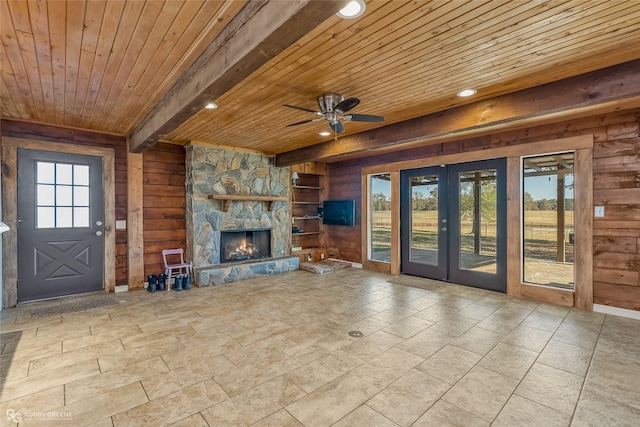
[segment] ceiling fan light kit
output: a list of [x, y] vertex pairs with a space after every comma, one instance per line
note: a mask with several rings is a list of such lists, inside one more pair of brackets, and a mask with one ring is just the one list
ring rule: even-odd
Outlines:
[[316, 111], [311, 109], [288, 104], [284, 104], [286, 107], [308, 112], [321, 116], [321, 118], [309, 119], [287, 125], [287, 127], [324, 120], [326, 120], [331, 128], [337, 134], [342, 133], [346, 130], [341, 120], [346, 121], [371, 122], [383, 122], [385, 117], [365, 114], [344, 114], [357, 106], [360, 102], [359, 98], [352, 97], [346, 98], [342, 95], [334, 93], [330, 93], [320, 95], [317, 100], [320, 111]]

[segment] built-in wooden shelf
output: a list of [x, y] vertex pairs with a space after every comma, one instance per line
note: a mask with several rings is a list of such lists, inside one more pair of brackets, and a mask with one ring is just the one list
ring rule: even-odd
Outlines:
[[322, 218], [316, 215], [314, 216], [293, 216], [292, 219], [297, 220], [303, 220], [316, 219], [320, 219]]
[[276, 196], [238, 195], [231, 195], [211, 194], [207, 196], [208, 199], [217, 200], [222, 200], [222, 211], [227, 212], [229, 205], [231, 201], [264, 201], [268, 202], [268, 211], [272, 211], [274, 203], [278, 201], [289, 201], [289, 198], [284, 196]]
[[312, 235], [318, 235], [322, 233], [319, 231], [317, 232], [310, 232], [296, 233], [292, 233], [292, 236]]
[[292, 188], [299, 189], [309, 189], [318, 190], [322, 190], [322, 187], [314, 186], [308, 186], [292, 185]]
[[292, 204], [305, 205], [319, 205], [323, 203], [323, 202], [318, 201], [314, 202], [299, 202], [293, 201]]

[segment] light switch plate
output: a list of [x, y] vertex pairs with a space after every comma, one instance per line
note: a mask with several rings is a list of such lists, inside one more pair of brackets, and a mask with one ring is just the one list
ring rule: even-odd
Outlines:
[[126, 220], [116, 220], [116, 229], [119, 230], [126, 229]]
[[604, 211], [604, 206], [596, 206], [594, 216], [597, 218], [602, 218], [605, 216]]

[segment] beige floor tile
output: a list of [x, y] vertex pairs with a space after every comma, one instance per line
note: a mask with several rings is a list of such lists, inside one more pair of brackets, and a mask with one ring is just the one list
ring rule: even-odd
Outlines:
[[200, 413], [197, 413], [192, 415], [174, 423], [170, 424], [170, 426], [175, 427], [209, 427], [209, 426], [204, 419]]
[[67, 352], [94, 345], [107, 342], [114, 340], [128, 337], [143, 333], [137, 326], [133, 325], [125, 328], [117, 328], [113, 330], [98, 334], [90, 335], [78, 338], [65, 340], [62, 343], [63, 352]]
[[349, 338], [347, 334], [339, 334], [333, 333], [314, 340], [286, 349], [284, 352], [295, 359], [302, 364], [307, 363], [322, 356], [330, 353], [353, 343], [353, 339]]
[[585, 385], [585, 389], [608, 396], [617, 401], [631, 406], [640, 411], [640, 375], [634, 375], [634, 373], [640, 372], [640, 360], [633, 356], [617, 353], [607, 353], [598, 351], [594, 354], [586, 381]]
[[355, 369], [363, 363], [363, 361], [340, 350], [330, 354], [319, 358], [287, 373], [285, 377], [297, 385], [306, 392], [309, 393], [337, 378]]
[[398, 427], [398, 424], [395, 423], [369, 407], [364, 405], [359, 407], [332, 425], [332, 427], [350, 427], [359, 426], [392, 427]]
[[448, 335], [457, 337], [461, 335], [467, 331], [478, 323], [476, 320], [465, 317], [460, 316], [456, 314], [456, 315], [449, 317], [438, 322], [429, 328], [438, 331], [444, 333]]
[[210, 426], [248, 426], [281, 409], [305, 395], [304, 391], [285, 378], [281, 376], [262, 384], [234, 397], [202, 411], [202, 415]]
[[402, 338], [384, 331], [377, 331], [370, 335], [360, 339], [349, 345], [341, 348], [342, 350], [362, 360], [367, 361], [404, 341]]
[[38, 359], [32, 360], [30, 365], [29, 374], [33, 375], [56, 369], [60, 369], [60, 367], [71, 365], [83, 360], [94, 359], [104, 355], [112, 355], [125, 351], [119, 339], [107, 342], [84, 347], [71, 351]]
[[232, 362], [235, 366], [240, 367], [264, 358], [278, 354], [289, 348], [299, 345], [296, 342], [282, 335], [274, 335], [260, 341], [255, 342], [246, 346], [236, 348], [230, 351], [225, 352], [224, 356]]
[[454, 316], [459, 310], [455, 308], [445, 306], [440, 304], [437, 304], [418, 312], [415, 316], [436, 323], [447, 318], [447, 317]]
[[529, 350], [537, 352], [541, 352], [550, 340], [554, 332], [544, 331], [545, 330], [520, 325], [511, 331], [502, 341], [504, 343], [520, 347]]
[[537, 427], [541, 426], [550, 427], [568, 427], [571, 421], [571, 417], [544, 406], [513, 394], [491, 426], [498, 427], [510, 427], [514, 426], [525, 427]]
[[425, 361], [421, 364], [417, 366], [417, 369], [432, 376], [451, 384], [455, 384], [461, 378], [483, 357], [478, 354], [455, 346], [448, 345]]
[[29, 359], [17, 359], [10, 354], [7, 355], [0, 362], [0, 381], [2, 382], [11, 381], [22, 378], [27, 377], [29, 369], [30, 361]]
[[237, 334], [231, 334], [230, 336], [239, 343], [244, 346], [271, 337], [269, 336], [277, 335], [291, 328], [291, 326], [281, 321], [276, 321], [255, 329]]
[[416, 299], [403, 303], [402, 306], [408, 308], [416, 310], [421, 311], [425, 310], [437, 304], [438, 300], [429, 295], [425, 295]]
[[162, 354], [162, 358], [170, 369], [174, 369], [192, 363], [194, 358], [194, 354], [197, 353], [199, 358], [203, 359], [212, 358], [222, 354], [228, 351], [233, 351], [242, 347], [231, 338], [224, 336], [218, 336], [200, 344], [199, 346], [185, 347], [181, 343], [180, 350], [167, 352]]
[[4, 334], [11, 332], [22, 331], [26, 334], [31, 334], [38, 332], [30, 330], [42, 327], [56, 326], [61, 324], [61, 316], [54, 316], [41, 319], [32, 319], [30, 313], [24, 321], [16, 321], [11, 323], [7, 322], [0, 322], [0, 333]]
[[351, 412], [379, 392], [377, 388], [365, 381], [351, 374], [347, 374], [320, 388], [284, 408], [306, 427], [312, 427], [329, 426]]
[[24, 415], [26, 418], [30, 412], [46, 412], [64, 406], [65, 402], [64, 391], [64, 386], [60, 385], [49, 389], [34, 393], [15, 399], [0, 404], [0, 414], [2, 422], [0, 422], [1, 426], [18, 425], [10, 421], [16, 417], [10, 417], [9, 414], [21, 414], [17, 417]]
[[492, 422], [518, 385], [518, 380], [499, 374], [481, 367], [476, 366], [448, 391], [442, 399], [447, 402], [460, 408], [488, 422]]
[[84, 426], [102, 420], [111, 416], [138, 406], [143, 404], [148, 401], [147, 397], [139, 382], [132, 384], [68, 405], [56, 409], [57, 412], [67, 414], [67, 417], [61, 418], [51, 418], [24, 423], [24, 425], [30, 425], [39, 426], [72, 424], [78, 426]]
[[589, 366], [593, 352], [592, 350], [580, 347], [554, 340], [551, 340], [544, 349], [538, 358], [536, 362], [582, 376], [585, 376]]
[[283, 353], [279, 353], [235, 369], [230, 370], [214, 377], [229, 396], [235, 396], [249, 389], [295, 369], [299, 367], [300, 363]]
[[302, 325], [304, 326], [293, 327], [281, 333], [281, 335], [291, 340], [298, 344], [304, 343], [327, 335], [332, 333], [332, 329], [323, 326], [307, 325]]
[[489, 423], [477, 417], [472, 414], [461, 409], [442, 400], [439, 400], [412, 425], [412, 427], [489, 427]]
[[184, 350], [184, 346], [173, 336], [167, 336], [163, 341], [147, 346], [139, 347], [115, 354], [99, 357], [98, 360], [102, 372], [106, 372], [115, 369], [131, 364], [144, 361], [154, 357], [181, 350]]
[[456, 313], [457, 315], [475, 320], [480, 321], [487, 317], [491, 314], [496, 311], [497, 308], [489, 305], [485, 305], [477, 302], [468, 306], [467, 306]]
[[535, 311], [530, 314], [522, 321], [521, 325], [524, 326], [540, 329], [551, 332], [555, 332], [560, 325], [563, 321], [565, 317], [560, 317], [553, 315], [543, 313]]
[[408, 317], [418, 313], [418, 310], [416, 310], [398, 306], [396, 306], [384, 311], [383, 311], [371, 316], [372, 319], [383, 321], [391, 324]]
[[67, 405], [96, 395], [120, 388], [148, 377], [156, 375], [169, 370], [160, 357], [156, 357], [145, 361], [125, 366], [125, 367], [89, 377], [72, 382], [65, 385], [65, 397]]
[[538, 356], [538, 353], [518, 347], [503, 343], [498, 343], [478, 364], [478, 365], [496, 372], [519, 380], [523, 378]]
[[483, 356], [493, 349], [498, 342], [505, 338], [504, 334], [492, 331], [477, 326], [472, 328], [451, 342], [452, 345], [477, 353]]
[[176, 336], [184, 334], [188, 334], [194, 331], [189, 325], [183, 324], [158, 332], [138, 334], [136, 335], [125, 337], [121, 339], [122, 343], [127, 350], [144, 346], [153, 345], [165, 341], [170, 336]]
[[113, 416], [114, 426], [131, 426], [136, 427], [144, 425], [165, 426], [182, 419], [186, 416], [194, 414], [219, 402], [224, 400], [228, 397], [220, 387], [212, 380], [207, 380], [171, 394], [161, 399], [138, 405], [128, 410]]
[[[387, 387], [368, 401], [367, 405], [387, 418], [402, 426], [409, 426], [415, 421], [449, 389], [451, 385], [434, 377], [417, 370], [413, 370], [408, 373]], [[416, 396], [421, 396], [417, 400]]]
[[272, 414], [253, 424], [252, 423], [252, 427], [304, 427], [293, 416], [283, 409]]
[[57, 325], [38, 328], [36, 339], [64, 341], [62, 340], [82, 337], [91, 334], [90, 326], [87, 324], [62, 323]]
[[111, 417], [108, 417], [103, 419], [87, 425], [87, 427], [113, 427], [113, 423]]
[[577, 427], [597, 427], [606, 426], [637, 427], [640, 423], [640, 409], [635, 408], [624, 403], [617, 401], [610, 396], [604, 396], [594, 391], [584, 390], [581, 395], [571, 425]]
[[404, 375], [409, 371], [424, 361], [424, 359], [409, 352], [396, 348], [392, 348], [354, 370], [353, 374], [365, 380], [380, 389], [383, 389]]
[[152, 376], [148, 376], [141, 380], [143, 386], [150, 400], [155, 400], [172, 393], [223, 373], [235, 368], [235, 366], [224, 357], [219, 355], [211, 358], [193, 360], [184, 365], [162, 373]]
[[433, 325], [433, 322], [423, 319], [416, 317], [412, 316], [394, 323], [389, 326], [384, 328], [384, 331], [398, 336], [402, 338], [407, 339], [413, 336], [427, 328]]
[[3, 348], [2, 356], [1, 357], [3, 361], [7, 359], [16, 358], [24, 359], [41, 358], [62, 353], [62, 342], [58, 340], [49, 341], [44, 339], [40, 340], [34, 338], [32, 339], [26, 339], [18, 341], [8, 342]]
[[599, 336], [600, 330], [589, 325], [583, 325], [570, 323], [565, 321], [561, 324], [553, 335], [553, 339], [570, 344], [585, 348], [592, 350], [594, 349]]
[[11, 400], [78, 380], [84, 378], [92, 376], [100, 373], [97, 361], [93, 359], [84, 361], [71, 365], [65, 366], [53, 371], [30, 376], [12, 381], [8, 381], [3, 384], [2, 391], [0, 398], [2, 402]]
[[520, 396], [528, 399], [568, 415], [572, 415], [578, 399], [583, 382], [583, 378], [579, 376], [554, 368], [541, 364], [535, 363], [517, 388], [515, 393]]
[[424, 358], [428, 358], [453, 341], [455, 337], [431, 329], [427, 329], [405, 341], [397, 345], [397, 348], [407, 351]]
[[551, 315], [564, 318], [571, 310], [569, 307], [555, 305], [544, 303], [540, 303], [533, 312], [536, 312]]

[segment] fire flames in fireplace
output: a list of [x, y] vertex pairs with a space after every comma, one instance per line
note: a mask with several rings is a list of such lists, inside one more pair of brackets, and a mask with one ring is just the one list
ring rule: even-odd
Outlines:
[[221, 238], [221, 263], [244, 261], [248, 260], [269, 258], [271, 255], [271, 242], [269, 229], [255, 229], [251, 230], [236, 230], [222, 231]]
[[240, 261], [250, 259], [255, 255], [257, 251], [255, 245], [251, 244], [252, 243], [247, 244], [245, 239], [240, 244], [240, 245], [235, 247], [227, 248], [227, 259], [231, 261]]

